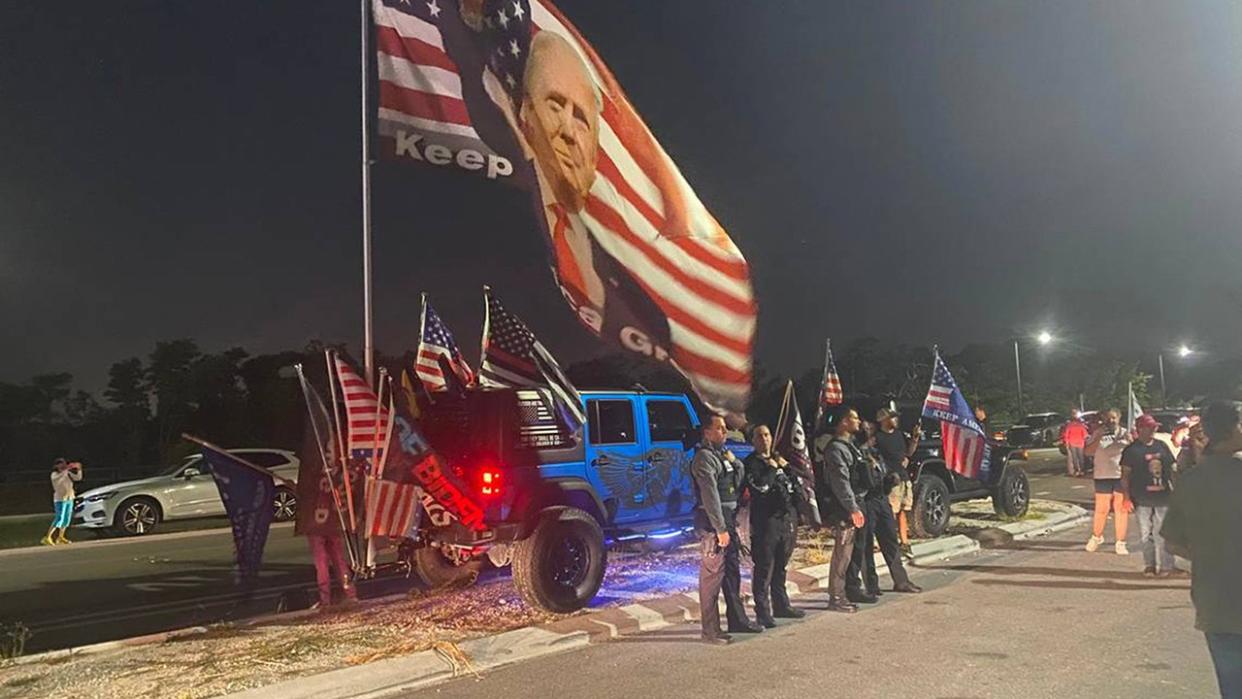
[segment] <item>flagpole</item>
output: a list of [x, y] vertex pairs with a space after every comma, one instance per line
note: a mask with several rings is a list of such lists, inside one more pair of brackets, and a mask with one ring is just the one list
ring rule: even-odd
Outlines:
[[[332, 400], [334, 417], [336, 424], [338, 439], [338, 452], [342, 469], [342, 475], [350, 526], [349, 532], [351, 535], [357, 531], [357, 522], [354, 509], [348, 456], [345, 443], [346, 436], [342, 428], [342, 424], [337, 397], [337, 383], [339, 379], [335, 370], [335, 358], [330, 350], [325, 349], [325, 357], [329, 375], [328, 377]], [[348, 429], [347, 422], [344, 429]]]
[[826, 338], [825, 343], [825, 352], [821, 380], [817, 397], [817, 401], [816, 412], [814, 422], [814, 430], [818, 433], [824, 413], [824, 403], [826, 382], [828, 377], [829, 367], [829, 361], [831, 356], [830, 343], [830, 338]]
[[[308, 416], [315, 438], [321, 459], [322, 473], [329, 485], [334, 505], [342, 531], [347, 553], [349, 557], [351, 567], [356, 573], [358, 569], [358, 558], [351, 539], [348, 535], [340, 494], [332, 478], [327, 454], [324, 450], [323, 438], [316, 423], [314, 410], [311, 405], [309, 398], [309, 394], [312, 389], [304, 374], [302, 364], [298, 363], [293, 366], [298, 375], [307, 402]], [[335, 451], [335, 442], [331, 448]]]
[[361, 149], [362, 227], [364, 294], [364, 367], [368, 384], [374, 385], [374, 356], [373, 333], [371, 195], [369, 97], [369, 0], [360, 0], [360, 21]]
[[786, 389], [778, 417], [775, 427], [776, 433], [773, 439], [774, 444], [779, 442], [783, 436], [783, 428], [785, 424], [786, 415], [788, 411], [791, 394], [794, 388], [793, 379], [788, 380]]

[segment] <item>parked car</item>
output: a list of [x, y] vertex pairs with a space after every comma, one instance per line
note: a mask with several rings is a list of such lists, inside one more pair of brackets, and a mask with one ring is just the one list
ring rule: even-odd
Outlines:
[[1060, 441], [1061, 429], [1067, 419], [1064, 415], [1053, 412], [1046, 412], [1026, 415], [1019, 423], [1009, 428], [1005, 435], [1005, 443], [1013, 447], [1048, 447], [1057, 445]]
[[[482, 510], [485, 532], [464, 527], [436, 500], [424, 498], [425, 515], [415, 536], [401, 546], [403, 562], [431, 587], [470, 583], [486, 558], [493, 566], [512, 566], [514, 584], [527, 604], [554, 612], [570, 612], [582, 608], [594, 597], [603, 579], [608, 542], [647, 543], [676, 540], [692, 530], [695, 497], [689, 465], [700, 433], [700, 417], [686, 395], [641, 391], [586, 391], [581, 394], [587, 421], [577, 435], [566, 433], [550, 409], [550, 395], [543, 389], [470, 390], [462, 398], [439, 397], [422, 422], [428, 440], [446, 460], [453, 482]], [[748, 443], [731, 441], [727, 447], [740, 459], [753, 451]]]
[[[85, 491], [75, 500], [73, 526], [90, 529], [109, 530], [121, 535], [134, 536], [148, 534], [156, 530], [162, 522], [207, 517], [225, 516], [226, 512], [212, 475], [207, 471], [200, 455], [194, 455], [150, 478], [118, 483]], [[270, 470], [276, 475], [295, 484], [300, 463], [294, 452], [275, 449], [235, 449], [230, 452], [253, 464]], [[276, 521], [289, 521], [296, 515], [296, 491], [291, 485], [278, 485], [273, 503]]]

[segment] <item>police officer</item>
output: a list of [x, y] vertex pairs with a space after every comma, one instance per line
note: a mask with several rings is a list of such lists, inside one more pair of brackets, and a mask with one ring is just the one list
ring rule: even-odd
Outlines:
[[703, 424], [702, 437], [691, 465], [696, 494], [695, 523], [702, 554], [699, 583], [702, 635], [704, 642], [720, 645], [727, 644], [731, 637], [721, 631], [717, 600], [723, 586], [730, 633], [753, 633], [761, 631], [763, 627], [750, 621], [746, 615], [740, 592], [739, 543], [735, 526], [737, 503], [744, 477], [744, 465], [725, 448], [726, 426], [723, 417], [714, 414]]
[[766, 628], [776, 627], [775, 618], [800, 618], [806, 616], [803, 611], [792, 607], [786, 589], [786, 567], [795, 544], [797, 519], [802, 496], [801, 489], [783, 457], [773, 451], [773, 437], [768, 425], [759, 424], [752, 430], [752, 440], [755, 450], [745, 461], [746, 482], [750, 493], [750, 515], [752, 558], [754, 565], [752, 584], [757, 621]]

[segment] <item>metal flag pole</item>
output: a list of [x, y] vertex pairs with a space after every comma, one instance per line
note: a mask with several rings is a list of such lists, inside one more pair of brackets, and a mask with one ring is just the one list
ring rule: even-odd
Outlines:
[[825, 396], [825, 389], [829, 371], [829, 363], [831, 355], [830, 344], [830, 338], [826, 338], [825, 343], [825, 352], [822, 375], [818, 393], [817, 394], [817, 402], [814, 423], [814, 429], [816, 433], [820, 430], [824, 414]]
[[373, 319], [372, 296], [372, 256], [370, 142], [369, 101], [369, 0], [360, 0], [360, 67], [361, 89], [361, 162], [364, 309], [364, 368], [368, 384], [375, 386], [374, 371]]
[[[325, 450], [324, 436], [320, 434], [319, 427], [315, 419], [315, 413], [310, 401], [310, 395], [313, 390], [305, 377], [302, 364], [294, 364], [307, 404], [308, 416], [315, 438], [321, 460], [323, 477], [328, 483], [331, 493], [335, 510], [342, 530], [342, 539], [345, 543], [352, 570], [356, 573], [359, 568], [358, 557], [349, 535], [340, 495], [331, 474], [330, 461]], [[333, 452], [336, 448], [335, 439], [332, 435], [328, 435], [333, 442], [330, 446]]]
[[349, 429], [347, 415], [345, 424], [342, 423], [337, 395], [337, 387], [338, 377], [335, 368], [335, 355], [329, 350], [325, 349], [325, 356], [328, 372], [328, 378], [338, 439], [338, 453], [342, 470], [342, 476], [350, 525], [349, 534], [357, 533], [357, 523], [354, 506], [349, 465], [349, 457], [346, 447], [346, 436], [345, 431]]

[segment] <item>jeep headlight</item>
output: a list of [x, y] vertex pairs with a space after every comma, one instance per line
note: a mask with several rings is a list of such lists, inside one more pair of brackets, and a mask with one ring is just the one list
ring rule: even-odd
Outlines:
[[107, 500], [117, 495], [117, 491], [111, 491], [106, 493], [91, 495], [84, 498], [84, 502], [98, 502]]
[[933, 448], [929, 449], [929, 455], [933, 457], [938, 457], [940, 454], [940, 450], [937, 448]]

